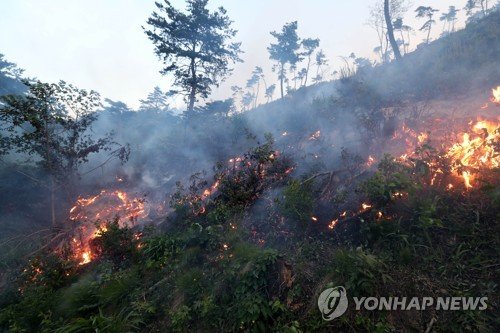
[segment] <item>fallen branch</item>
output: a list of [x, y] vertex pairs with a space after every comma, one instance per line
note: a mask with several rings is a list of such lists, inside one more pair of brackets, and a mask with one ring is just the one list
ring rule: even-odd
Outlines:
[[25, 256], [26, 257], [30, 257], [42, 251], [48, 247], [51, 246], [54, 241], [61, 237], [66, 235], [68, 233], [64, 232], [60, 232], [51, 239], [48, 242], [48, 243], [34, 251]]
[[429, 323], [424, 333], [429, 333], [431, 331], [432, 327], [435, 323], [437, 320], [434, 316]]
[[349, 170], [347, 169], [339, 169], [341, 170], [336, 170], [332, 171], [324, 172], [316, 174], [303, 181], [301, 184], [304, 185], [304, 184], [313, 180], [316, 178], [328, 175], [330, 176], [330, 180], [334, 175], [344, 172], [346, 172]]

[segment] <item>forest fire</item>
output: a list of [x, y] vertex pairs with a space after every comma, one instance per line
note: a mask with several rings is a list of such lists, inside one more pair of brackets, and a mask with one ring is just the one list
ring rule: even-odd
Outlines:
[[99, 194], [85, 198], [79, 198], [71, 209], [69, 218], [74, 221], [86, 221], [111, 220], [117, 216], [125, 220], [135, 220], [138, 218], [143, 218], [147, 216], [147, 212], [144, 198], [130, 198], [126, 192], [117, 190], [113, 191], [102, 190]]
[[[447, 161], [448, 166], [444, 167], [436, 160], [424, 162], [432, 173], [429, 184], [433, 186], [440, 184], [444, 180], [447, 191], [458, 185], [448, 182], [447, 175], [451, 172], [453, 177], [463, 183], [466, 189], [471, 189], [480, 176], [487, 176], [486, 170], [491, 170], [500, 166], [500, 154], [498, 150], [500, 138], [500, 117], [488, 119], [480, 119], [468, 121], [468, 125], [459, 128], [462, 130], [448, 131], [449, 123], [445, 124], [438, 118], [424, 124], [428, 131], [419, 133], [418, 129], [414, 130], [404, 125], [394, 133], [392, 140], [398, 140], [402, 142], [405, 148], [404, 153], [400, 152], [398, 160], [403, 163], [413, 166], [424, 145], [432, 143], [431, 147], [439, 147], [437, 159]], [[491, 102], [500, 105], [500, 86], [492, 89]], [[480, 109], [488, 109], [487, 103]], [[464, 124], [468, 120], [462, 119], [460, 123]]]
[[204, 190], [202, 194], [201, 199], [204, 200], [209, 197], [214, 193], [216, 192], [219, 186], [219, 180], [217, 180], [211, 187]]
[[115, 219], [117, 219], [120, 226], [133, 225], [140, 219], [147, 217], [148, 211], [144, 198], [130, 198], [126, 192], [118, 190], [112, 191], [102, 190], [99, 194], [85, 198], [81, 197], [77, 200], [74, 206], [70, 210], [69, 215], [69, 219], [79, 224], [75, 230], [75, 235], [72, 239], [71, 246], [75, 260], [79, 261], [79, 265], [84, 265], [92, 261], [94, 257], [90, 247], [91, 240], [96, 238], [106, 231], [105, 223]]
[[460, 175], [466, 188], [473, 188], [472, 182], [475, 178], [474, 174], [483, 169], [491, 169], [500, 166], [500, 153], [496, 150], [500, 139], [500, 126], [498, 122], [483, 120], [475, 123], [472, 127], [472, 133], [463, 133], [461, 142], [453, 144], [447, 151], [446, 156], [452, 159], [452, 171]]

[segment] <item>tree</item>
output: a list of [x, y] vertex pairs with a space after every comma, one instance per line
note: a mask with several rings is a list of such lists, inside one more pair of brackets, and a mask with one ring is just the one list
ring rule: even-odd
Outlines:
[[230, 113], [234, 111], [234, 102], [232, 98], [224, 100], [220, 100], [206, 103], [206, 105], [198, 108], [198, 112], [200, 115], [209, 116], [217, 118], [223, 118], [228, 117]]
[[254, 100], [255, 96], [254, 94], [250, 92], [246, 92], [242, 97], [242, 102], [243, 108], [245, 111], [250, 109], [250, 106]]
[[[439, 20], [444, 22], [443, 29], [443, 33], [448, 32], [453, 32], [455, 29], [455, 25], [457, 18], [457, 13], [461, 10], [457, 10], [455, 6], [449, 6], [449, 8], [448, 12], [442, 14]], [[446, 29], [446, 24], [448, 25], [448, 29]]]
[[302, 41], [302, 46], [305, 50], [303, 54], [307, 59], [307, 64], [305, 69], [305, 73], [304, 81], [303, 85], [306, 86], [307, 84], [310, 67], [312, 54], [313, 54], [315, 50], [319, 47], [320, 39], [315, 39], [307, 38]]
[[391, 18], [389, 6], [389, 0], [385, 0], [384, 3], [384, 15], [386, 23], [387, 29], [387, 34], [396, 60], [400, 60], [402, 57], [400, 52], [399, 47], [394, 36], [394, 31]]
[[120, 116], [124, 114], [125, 113], [134, 112], [130, 109], [126, 103], [119, 101], [114, 101], [110, 99], [106, 98], [105, 98], [104, 102], [107, 104], [104, 107], [104, 111], [114, 115]]
[[312, 80], [316, 83], [321, 82], [323, 78], [323, 72], [322, 67], [326, 65], [327, 65], [328, 61], [325, 54], [324, 54], [323, 50], [319, 50], [316, 54], [315, 61], [315, 63], [317, 67], [316, 74], [315, 78]]
[[251, 77], [247, 82], [246, 87], [252, 89], [253, 93], [252, 94], [254, 97], [253, 105], [254, 109], [257, 105], [257, 102], [260, 90], [260, 81], [262, 80], [266, 90], [267, 88], [267, 84], [264, 78], [263, 70], [262, 67], [256, 66], [252, 72], [252, 76]]
[[278, 71], [278, 76], [280, 83], [281, 98], [284, 98], [284, 91], [283, 84], [286, 78], [286, 65], [288, 64], [292, 67], [296, 65], [301, 59], [298, 53], [300, 46], [300, 40], [297, 34], [297, 30], [298, 26], [297, 21], [296, 21], [285, 24], [280, 32], [273, 31], [271, 34], [276, 39], [276, 43], [273, 43], [267, 48], [270, 55], [270, 59], [278, 62], [272, 69]]
[[[410, 42], [410, 33], [413, 29], [409, 26], [404, 24], [402, 18], [397, 18], [393, 23], [394, 32], [395, 31], [399, 31], [401, 39], [401, 43], [403, 47], [403, 53], [406, 54], [408, 53]], [[406, 34], [406, 39], [405, 36], [405, 32]]]
[[479, 8], [483, 16], [485, 16], [489, 10], [489, 1], [487, 0], [467, 0], [466, 6], [464, 8], [466, 11], [466, 16], [471, 17], [476, 9]]
[[[380, 55], [381, 62], [387, 62], [390, 60], [390, 56], [389, 48], [390, 44], [387, 32], [387, 26], [385, 16], [385, 1], [377, 0], [374, 5], [370, 7], [370, 15], [367, 24], [375, 30], [378, 36], [379, 44], [374, 50], [376, 52]], [[389, 17], [395, 19], [403, 17], [409, 7], [408, 0], [390, 0], [389, 5]]]
[[172, 95], [170, 93], [166, 93], [161, 90], [157, 85], [151, 93], [150, 92], [145, 100], [140, 100], [139, 111], [154, 112], [170, 112], [170, 106], [168, 102], [168, 98]]
[[16, 64], [10, 62], [5, 59], [3, 54], [0, 53], [0, 96], [8, 94], [21, 93], [25, 90], [25, 88], [21, 81], [21, 77], [24, 71], [24, 70], [18, 68]]
[[[55, 182], [67, 189], [68, 199], [73, 201], [76, 181], [83, 175], [79, 171], [79, 167], [88, 162], [90, 155], [103, 151], [111, 151], [113, 146], [117, 144], [112, 141], [111, 133], [95, 140], [91, 132], [92, 125], [97, 118], [97, 110], [101, 105], [99, 96], [95, 91], [86, 92], [62, 81], [57, 84], [49, 84], [38, 81], [33, 83], [25, 80], [28, 91], [26, 95], [7, 95], [0, 98], [3, 105], [0, 109], [0, 119], [7, 127], [9, 134], [8, 140], [9, 148], [17, 152], [34, 156], [39, 165], [50, 175], [52, 221], [55, 225]], [[128, 149], [122, 147], [112, 151], [112, 156], [118, 157], [123, 161], [128, 158]]]
[[420, 29], [420, 31], [422, 31], [427, 30], [427, 34], [426, 43], [428, 44], [430, 40], [430, 35], [432, 27], [432, 25], [436, 23], [434, 19], [433, 20], [434, 13], [440, 11], [429, 6], [420, 6], [414, 11], [417, 13], [416, 17], [419, 18], [426, 18], [427, 20], [424, 24]]
[[305, 88], [305, 84], [307, 79], [307, 68], [302, 68], [297, 74], [297, 78], [300, 82], [300, 86], [302, 87], [303, 85]]
[[231, 28], [232, 22], [226, 14], [226, 10], [222, 6], [212, 13], [206, 8], [209, 0], [187, 0], [187, 8], [186, 13], [174, 8], [168, 0], [164, 0], [164, 5], [156, 1], [157, 12], [153, 12], [147, 23], [151, 27], [151, 31], [143, 28], [155, 47], [155, 53], [161, 58], [165, 65], [161, 72], [164, 75], [172, 73], [175, 79], [174, 84], [185, 97], [188, 105], [188, 112], [193, 112], [197, 97], [207, 98], [213, 86], [217, 86], [232, 72], [228, 64], [242, 61], [239, 57], [241, 43], [231, 42], [237, 31]]
[[267, 88], [265, 92], [265, 96], [267, 99], [267, 103], [269, 103], [269, 101], [272, 101], [273, 97], [276, 87], [276, 86], [277, 85], [273, 84], [268, 87]]

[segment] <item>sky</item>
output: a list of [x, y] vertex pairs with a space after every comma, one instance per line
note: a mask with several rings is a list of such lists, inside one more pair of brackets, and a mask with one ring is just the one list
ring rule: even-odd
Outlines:
[[[155, 55], [153, 46], [141, 28], [155, 8], [153, 0], [0, 0], [0, 51], [7, 59], [24, 69], [27, 76], [37, 78], [45, 82], [64, 80], [81, 88], [97, 90], [104, 98], [123, 101], [135, 109], [143, 98], [157, 86], [166, 91], [172, 88], [172, 79], [158, 74], [163, 65]], [[238, 30], [236, 41], [242, 41], [244, 63], [236, 65], [232, 76], [214, 91], [210, 99], [222, 99], [230, 96], [230, 86], [235, 85], [243, 86], [255, 66], [263, 66], [268, 83], [277, 81], [276, 74], [272, 73], [267, 48], [273, 39], [269, 31], [279, 31], [285, 23], [297, 20], [299, 38], [320, 38], [320, 45], [330, 62], [329, 72], [333, 72], [340, 64], [342, 56], [346, 56], [353, 52], [358, 56], [374, 58], [373, 49], [377, 43], [376, 32], [367, 25], [370, 6], [378, 0], [212, 0], [208, 3], [211, 8], [223, 6], [234, 23], [233, 27]], [[451, 5], [463, 8], [466, 0], [413, 1], [405, 21], [418, 30], [422, 22], [415, 20], [413, 10], [420, 5], [427, 5], [444, 11]], [[176, 8], [184, 8], [185, 0], [170, 0]], [[417, 32], [413, 39], [422, 41], [423, 35]], [[440, 32], [441, 26], [437, 17], [436, 33]], [[463, 26], [463, 9], [460, 13], [461, 21], [457, 26]], [[174, 104], [178, 107], [183, 107], [178, 99]]]

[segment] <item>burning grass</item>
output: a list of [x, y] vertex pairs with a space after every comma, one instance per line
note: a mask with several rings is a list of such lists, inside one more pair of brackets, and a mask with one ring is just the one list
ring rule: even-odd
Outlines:
[[92, 196], [78, 198], [74, 206], [70, 209], [69, 218], [76, 225], [73, 230], [74, 235], [70, 242], [74, 258], [79, 261], [79, 265], [84, 265], [90, 262], [95, 258], [96, 254], [92, 252], [90, 244], [93, 240], [102, 235], [107, 230], [106, 223], [115, 219], [120, 227], [132, 226], [148, 216], [148, 208], [146, 201], [143, 197], [131, 197], [127, 192], [119, 190], [102, 190], [99, 194]]

